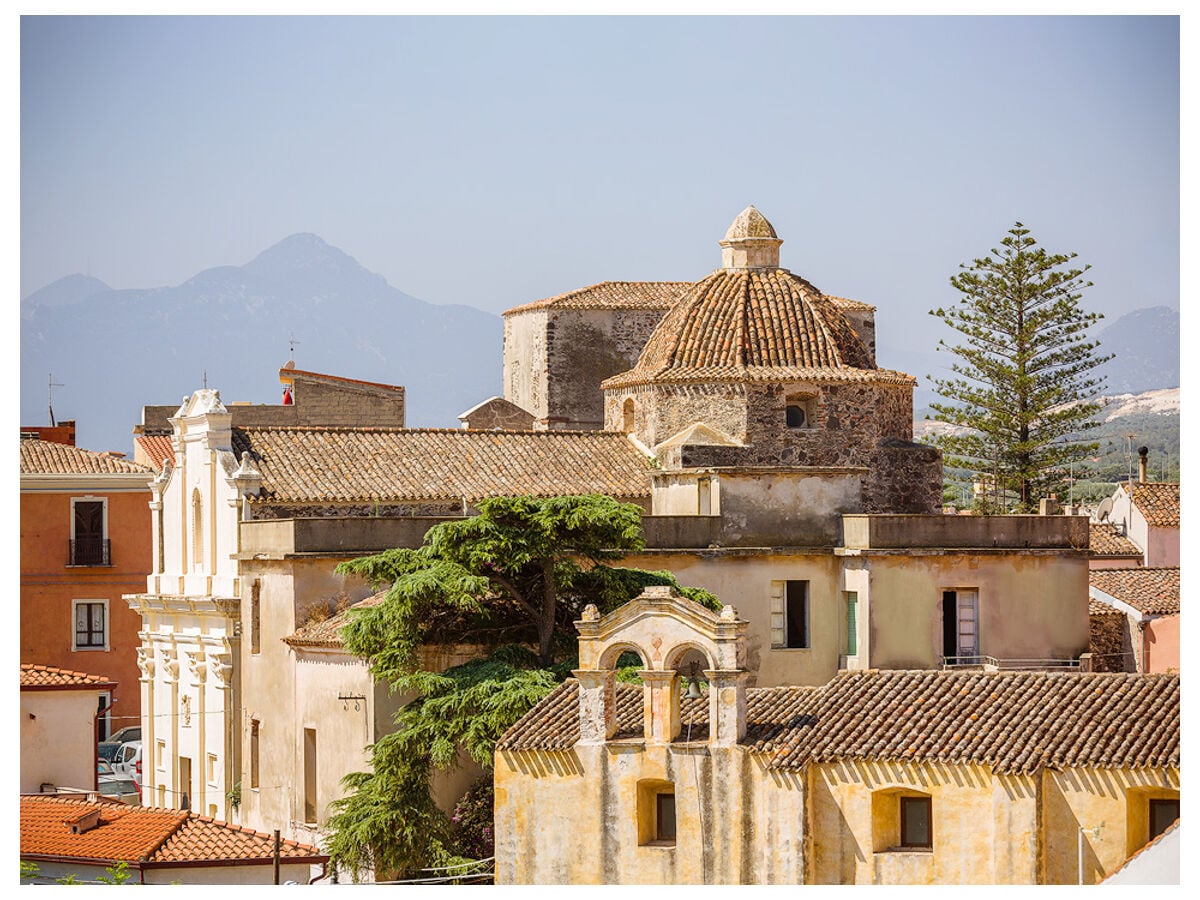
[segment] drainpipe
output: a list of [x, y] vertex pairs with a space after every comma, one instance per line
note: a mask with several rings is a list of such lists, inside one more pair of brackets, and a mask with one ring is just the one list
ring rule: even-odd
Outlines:
[[[111, 698], [109, 705], [101, 709], [98, 709], [94, 716], [93, 727], [94, 744], [93, 751], [93, 755], [98, 761], [99, 757], [98, 745], [99, 743], [99, 723], [100, 717], [104, 715], [112, 709], [115, 702], [115, 698]], [[98, 782], [99, 768], [98, 765], [94, 767], [93, 776], [93, 791], [98, 793]]]
[[1150, 620], [1143, 618], [1138, 621], [1140, 649], [1140, 661], [1138, 671], [1143, 674], [1147, 672], [1147, 660], [1145, 631]]

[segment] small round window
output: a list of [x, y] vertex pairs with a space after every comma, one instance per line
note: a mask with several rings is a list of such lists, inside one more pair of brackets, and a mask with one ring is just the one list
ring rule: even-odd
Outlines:
[[805, 409], [799, 405], [788, 405], [786, 408], [786, 424], [788, 428], [803, 428], [807, 423]]

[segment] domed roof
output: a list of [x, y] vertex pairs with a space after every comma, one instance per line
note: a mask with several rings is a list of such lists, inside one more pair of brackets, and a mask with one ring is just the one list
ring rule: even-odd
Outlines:
[[[875, 369], [869, 353], [837, 307], [808, 282], [784, 270], [721, 270], [700, 282], [671, 309], [651, 335], [634, 369], [609, 381], [627, 383], [654, 381], [755, 376], [756, 381], [770, 373], [750, 370]], [[779, 378], [797, 374], [780, 371]]]
[[729, 241], [751, 238], [770, 238], [777, 239], [778, 236], [770, 222], [751, 204], [734, 219], [726, 233], [724, 240]]
[[[662, 319], [646, 343], [635, 368], [606, 380], [602, 387], [613, 388], [654, 382], [772, 380], [892, 381], [911, 385], [912, 376], [876, 368], [872, 357], [834, 299], [828, 298], [808, 281], [776, 265], [749, 266], [727, 265], [691, 287]], [[721, 245], [757, 240], [781, 243], [767, 219], [751, 205], [735, 219]]]

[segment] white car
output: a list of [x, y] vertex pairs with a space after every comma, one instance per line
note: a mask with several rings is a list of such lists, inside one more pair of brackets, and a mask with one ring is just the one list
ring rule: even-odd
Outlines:
[[140, 786], [142, 782], [142, 743], [138, 741], [130, 741], [121, 745], [111, 763], [113, 772], [130, 776]]
[[100, 774], [97, 778], [97, 793], [103, 796], [118, 800], [124, 803], [137, 806], [141, 806], [141, 795], [140, 786], [130, 775], [115, 774]]

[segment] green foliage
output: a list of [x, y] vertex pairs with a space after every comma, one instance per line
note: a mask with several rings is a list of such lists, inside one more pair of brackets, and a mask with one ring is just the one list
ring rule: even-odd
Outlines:
[[75, 873], [71, 873], [60, 877], [55, 880], [57, 884], [68, 885], [79, 885], [84, 883]]
[[20, 860], [20, 879], [32, 879], [37, 877], [40, 873], [40, 868], [37, 864], [23, 860]]
[[1048, 254], [1018, 221], [991, 256], [977, 259], [949, 281], [961, 295], [956, 305], [930, 311], [964, 338], [953, 347], [939, 340], [939, 348], [958, 357], [951, 367], [955, 377], [933, 380], [938, 393], [949, 402], [931, 404], [935, 419], [964, 427], [968, 431], [940, 436], [935, 441], [945, 451], [947, 464], [989, 477], [995, 499], [1013, 490], [1018, 510], [1029, 510], [1053, 491], [1065, 496], [1066, 469], [1072, 460], [1078, 461], [1095, 452], [1096, 444], [1081, 440], [1068, 441], [1093, 429], [1099, 406], [1088, 399], [1098, 394], [1104, 379], [1091, 373], [1110, 357], [1096, 356], [1098, 343], [1087, 339], [1087, 332], [1102, 316], [1081, 309], [1082, 290], [1092, 285], [1081, 277], [1087, 268], [1067, 268], [1075, 254]]
[[123, 885], [129, 883], [132, 876], [129, 870], [128, 863], [124, 860], [118, 860], [115, 864], [106, 868], [106, 874], [98, 876], [98, 882], [103, 884], [118, 885]]
[[[497, 498], [479, 503], [479, 515], [431, 527], [421, 548], [392, 550], [339, 565], [338, 572], [358, 575], [388, 590], [381, 603], [355, 611], [341, 633], [344, 647], [369, 661], [372, 673], [396, 691], [417, 697], [396, 714], [397, 730], [370, 747], [372, 771], [343, 778], [348, 795], [331, 806], [329, 854], [340, 869], [354, 872], [372, 868], [385, 879], [461, 861], [466, 851], [450, 823], [434, 804], [429, 789], [431, 770], [453, 767], [464, 756], [490, 769], [497, 739], [519, 718], [577, 668], [575, 622], [589, 603], [604, 613], [624, 604], [650, 585], [669, 585], [709, 609], [721, 609], [720, 601], [704, 590], [680, 586], [672, 574], [616, 567], [607, 564], [643, 547], [640, 507], [597, 495], [548, 498]], [[437, 673], [420, 670], [418, 648], [431, 642], [482, 643], [496, 648], [489, 656]]]

